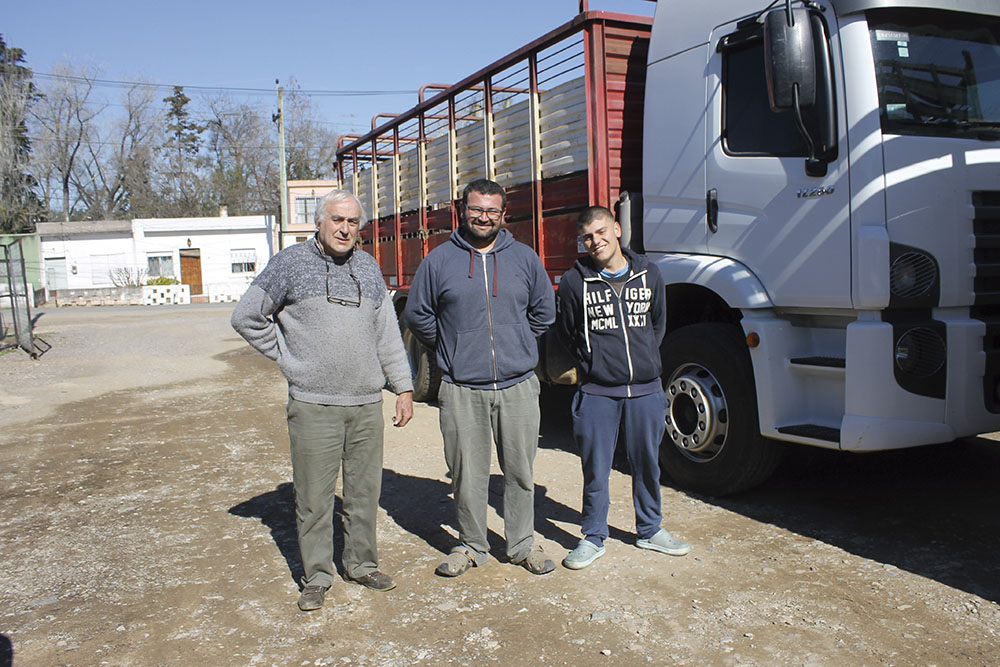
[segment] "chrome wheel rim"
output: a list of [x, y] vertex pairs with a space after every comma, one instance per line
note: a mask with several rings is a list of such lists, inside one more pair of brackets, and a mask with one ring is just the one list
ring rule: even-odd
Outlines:
[[725, 395], [721, 385], [711, 372], [697, 364], [689, 363], [678, 367], [671, 376], [666, 386], [667, 409], [665, 419], [666, 435], [678, 450], [688, 458], [698, 462], [707, 462], [716, 457], [724, 447], [729, 426], [729, 412]]

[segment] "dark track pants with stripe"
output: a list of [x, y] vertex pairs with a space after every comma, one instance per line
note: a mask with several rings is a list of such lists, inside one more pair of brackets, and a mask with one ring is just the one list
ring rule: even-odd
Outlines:
[[661, 521], [660, 475], [658, 456], [660, 443], [664, 434], [665, 396], [662, 391], [640, 397], [624, 398], [607, 397], [578, 391], [573, 401], [572, 410], [574, 437], [580, 452], [584, 478], [582, 520], [581, 524], [582, 534], [590, 541], [600, 546], [609, 534], [607, 520], [610, 502], [609, 491], [609, 480], [620, 424], [623, 428], [624, 441], [632, 473], [632, 489], [636, 529], [639, 538], [649, 538], [659, 530]]

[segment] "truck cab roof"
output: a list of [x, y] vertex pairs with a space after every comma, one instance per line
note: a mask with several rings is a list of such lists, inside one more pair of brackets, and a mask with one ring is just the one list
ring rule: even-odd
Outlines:
[[[648, 62], [653, 63], [676, 54], [707, 44], [708, 37], [715, 27], [761, 13], [764, 4], [759, 0], [714, 0], [710, 2], [698, 3], [659, 2], [656, 11]], [[822, 4], [831, 6], [837, 16], [845, 16], [873, 9], [900, 7], [927, 9], [936, 9], [992, 15], [998, 15], [997, 0], [824, 0]], [[676, 14], [683, 8], [684, 20], [677, 20]], [[777, 5], [772, 9], [781, 9]]]

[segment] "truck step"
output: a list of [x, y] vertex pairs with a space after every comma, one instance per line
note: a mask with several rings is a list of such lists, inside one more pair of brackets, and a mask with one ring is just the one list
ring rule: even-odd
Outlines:
[[793, 358], [789, 360], [791, 364], [806, 366], [816, 366], [832, 368], [846, 368], [846, 363], [844, 358], [823, 356], [815, 356], [811, 357], [803, 357]]
[[800, 424], [780, 427], [777, 429], [779, 433], [832, 442], [840, 442], [840, 429], [812, 424]]

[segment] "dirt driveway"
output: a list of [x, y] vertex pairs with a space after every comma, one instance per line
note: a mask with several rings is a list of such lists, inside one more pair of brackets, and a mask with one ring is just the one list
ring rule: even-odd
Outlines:
[[[612, 533], [606, 556], [582, 572], [562, 569], [541, 578], [496, 559], [455, 580], [436, 577], [432, 569], [456, 537], [434, 406], [419, 405], [412, 425], [387, 432], [383, 498], [379, 521], [381, 565], [399, 581], [398, 589], [381, 595], [348, 583], [335, 584], [322, 611], [306, 615], [296, 609], [298, 561], [284, 415], [285, 385], [273, 363], [253, 353], [228, 327], [229, 306], [42, 310], [36, 331], [54, 347], [37, 362], [17, 351], [0, 355], [0, 665], [172, 664], [383, 665], [495, 664], [510, 665], [915, 665], [996, 665], [1000, 651], [1000, 444], [985, 438], [908, 451], [859, 457], [796, 449], [766, 486], [731, 499], [701, 498], [663, 487], [665, 525], [694, 546], [687, 558], [673, 558], [634, 548], [626, 468], [612, 472]], [[560, 559], [578, 540], [581, 475], [569, 434], [566, 392], [548, 392], [543, 398], [544, 424], [536, 466], [537, 532], [546, 551]], [[490, 520], [494, 553], [503, 554], [497, 477]]]

